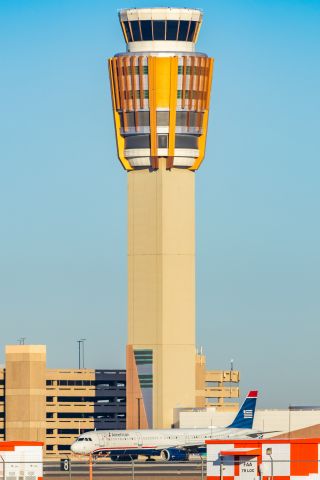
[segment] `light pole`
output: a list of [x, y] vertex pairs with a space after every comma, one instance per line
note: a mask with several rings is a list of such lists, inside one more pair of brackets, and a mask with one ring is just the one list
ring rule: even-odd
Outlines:
[[234, 367], [234, 360], [232, 357], [230, 360], [230, 369], [229, 373], [230, 377], [229, 379], [230, 381], [229, 385], [230, 389], [230, 399], [231, 397], [231, 388], [232, 378], [232, 374]]
[[271, 480], [273, 480], [273, 463], [272, 452], [272, 448], [267, 448], [266, 453], [270, 458], [271, 466]]
[[78, 365], [79, 371], [81, 368], [81, 348], [82, 350], [82, 357], [83, 355], [82, 362], [82, 368], [84, 368], [84, 342], [86, 339], [82, 338], [84, 339], [81, 339], [77, 340], [78, 346]]

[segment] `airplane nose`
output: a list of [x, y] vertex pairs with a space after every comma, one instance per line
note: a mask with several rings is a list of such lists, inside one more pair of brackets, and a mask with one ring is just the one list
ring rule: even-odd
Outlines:
[[74, 442], [71, 446], [70, 448], [72, 452], [76, 454], [79, 453], [79, 444], [78, 446], [77, 442]]

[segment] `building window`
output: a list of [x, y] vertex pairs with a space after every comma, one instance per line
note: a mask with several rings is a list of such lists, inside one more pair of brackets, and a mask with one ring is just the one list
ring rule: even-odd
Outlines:
[[61, 435], [66, 435], [70, 434], [75, 435], [73, 434], [78, 435], [79, 433], [79, 429], [58, 429], [58, 434]]
[[169, 111], [157, 111], [156, 116], [157, 126], [169, 126]]
[[178, 20], [170, 20], [168, 21], [167, 22], [167, 30], [166, 39], [168, 40], [175, 41], [177, 37], [178, 25]]
[[53, 449], [53, 445], [47, 445], [46, 448], [47, 451], [52, 451]]
[[139, 22], [137, 21], [130, 21], [131, 29], [133, 37], [133, 41], [140, 41], [141, 39], [139, 24]]
[[70, 449], [70, 445], [58, 445], [58, 450], [61, 451], [69, 451]]
[[168, 148], [168, 135], [158, 135], [158, 148]]
[[128, 20], [123, 22], [125, 30], [127, 36], [128, 42], [132, 42], [132, 38], [130, 29]]
[[130, 135], [126, 137], [125, 138], [125, 149], [139, 149], [150, 148], [150, 135]]
[[176, 135], [175, 138], [175, 146], [176, 148], [189, 149], [198, 149], [198, 137], [195, 135]]
[[53, 402], [53, 397], [51, 396], [47, 396], [46, 399], [47, 402]]
[[54, 434], [54, 430], [52, 429], [46, 429], [46, 433], [47, 435], [51, 435]]
[[53, 385], [53, 381], [51, 380], [46, 380], [46, 385], [48, 386], [52, 386]]
[[148, 41], [152, 40], [152, 28], [151, 21], [149, 20], [144, 20], [140, 21], [142, 33], [142, 37], [143, 41]]
[[153, 23], [153, 40], [165, 40], [165, 21], [163, 20], [154, 20]]
[[46, 414], [46, 418], [53, 418], [53, 412], [47, 412]]

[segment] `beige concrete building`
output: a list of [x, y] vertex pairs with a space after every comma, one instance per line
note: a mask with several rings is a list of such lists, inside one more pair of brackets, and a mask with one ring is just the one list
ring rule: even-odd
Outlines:
[[[126, 429], [126, 370], [96, 369], [47, 369], [46, 364], [46, 347], [42, 345], [7, 345], [6, 350], [6, 357], [5, 366], [0, 369], [0, 440], [18, 440], [43, 441], [45, 445], [45, 453], [47, 458], [66, 455], [70, 453], [70, 446], [80, 433], [95, 429]], [[207, 389], [204, 384], [198, 381], [203, 387], [198, 393], [198, 397], [201, 404], [210, 404], [208, 399], [201, 399], [201, 395], [217, 395], [218, 401], [223, 390], [213, 391]], [[214, 372], [217, 379], [228, 378], [227, 372]], [[208, 378], [212, 379], [213, 372], [207, 372]], [[140, 429], [144, 426], [140, 417]], [[195, 379], [199, 373], [195, 372]]]
[[227, 411], [231, 412], [235, 411], [240, 407], [238, 402], [240, 394], [239, 384], [240, 380], [240, 372], [236, 370], [207, 370], [206, 365], [206, 357], [202, 354], [197, 354], [196, 359], [196, 408], [216, 407], [220, 411]]
[[46, 369], [46, 347], [42, 345], [7, 345], [6, 350], [6, 359], [5, 366], [0, 369], [0, 440], [20, 440], [41, 441], [45, 442], [45, 451], [46, 457], [64, 456], [70, 452], [70, 445], [77, 437], [82, 432], [95, 429], [124, 429], [126, 424], [126, 370], [90, 369]]
[[46, 347], [42, 345], [25, 345], [22, 349], [20, 345], [7, 345], [6, 350], [5, 391], [5, 424], [6, 426], [5, 439], [9, 441], [14, 440], [26, 440], [45, 441], [46, 403]]
[[[266, 432], [264, 438], [306, 438], [319, 437], [320, 431], [320, 406], [291, 406], [291, 407], [280, 409], [256, 409], [253, 427], [257, 431]], [[181, 428], [206, 428], [211, 425], [219, 427], [223, 427], [230, 424], [234, 418], [235, 412], [225, 410], [215, 407], [208, 406], [207, 408], [201, 408], [187, 411], [181, 410], [175, 412], [176, 418], [176, 424]]]

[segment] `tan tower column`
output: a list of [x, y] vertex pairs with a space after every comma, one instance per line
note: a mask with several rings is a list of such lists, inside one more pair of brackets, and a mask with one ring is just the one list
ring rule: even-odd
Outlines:
[[153, 377], [152, 382], [152, 394], [153, 428], [161, 428], [170, 427], [173, 422], [173, 408], [179, 406], [193, 407], [195, 403], [195, 268], [194, 172], [184, 169], [165, 170], [165, 159], [160, 159], [160, 169], [152, 171], [145, 169], [128, 172], [128, 289], [129, 301], [128, 324], [128, 343], [135, 350], [152, 350]]
[[6, 441], [16, 440], [37, 441], [45, 441], [46, 433], [46, 347], [43, 345], [7, 345], [6, 351], [5, 390], [6, 406]]

